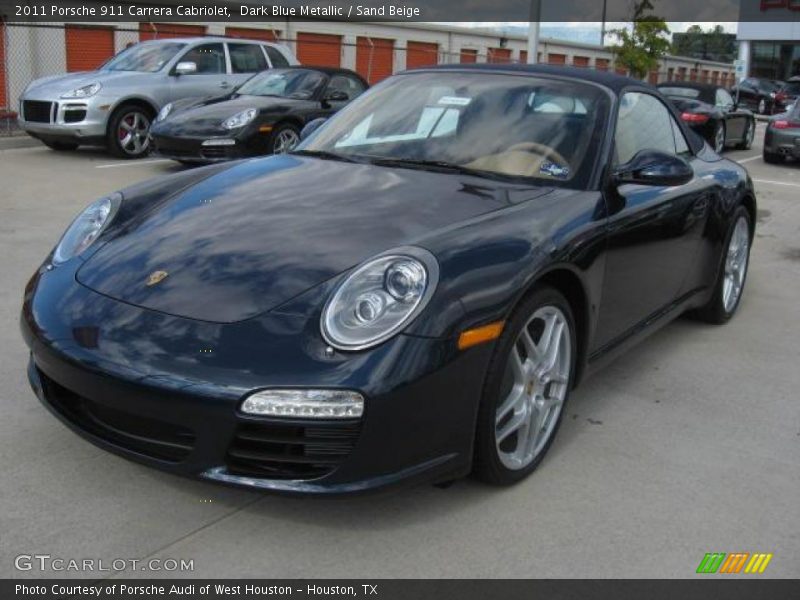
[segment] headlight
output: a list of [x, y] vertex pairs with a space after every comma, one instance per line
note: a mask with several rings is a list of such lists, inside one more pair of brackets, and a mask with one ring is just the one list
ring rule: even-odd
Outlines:
[[244, 126], [253, 120], [257, 114], [257, 109], [251, 108], [240, 112], [222, 122], [222, 126], [226, 129], [236, 129]]
[[52, 259], [53, 264], [57, 265], [63, 263], [85, 251], [100, 235], [112, 220], [122, 199], [121, 194], [117, 193], [112, 196], [100, 199], [88, 206], [72, 223], [66, 230], [54, 251]]
[[406, 248], [371, 259], [357, 268], [339, 285], [326, 304], [321, 317], [321, 329], [324, 339], [332, 346], [341, 350], [361, 350], [378, 344], [390, 338], [411, 322], [423, 309], [432, 295], [438, 282], [438, 263], [431, 253], [419, 248]]
[[171, 112], [173, 108], [173, 103], [169, 103], [163, 106], [157, 115], [155, 121], [158, 122], [162, 121], [167, 118], [167, 117]]
[[102, 86], [100, 83], [93, 83], [74, 89], [62, 95], [61, 98], [66, 99], [74, 99], [87, 98], [93, 96], [98, 93]]

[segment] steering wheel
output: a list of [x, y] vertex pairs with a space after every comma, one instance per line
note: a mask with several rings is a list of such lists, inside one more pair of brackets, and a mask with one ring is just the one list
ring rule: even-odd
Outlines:
[[570, 169], [570, 163], [558, 152], [554, 149], [548, 146], [534, 142], [522, 142], [514, 145], [507, 149], [508, 152], [517, 151], [521, 151], [533, 153], [548, 159], [555, 163], [559, 166], [568, 170]]

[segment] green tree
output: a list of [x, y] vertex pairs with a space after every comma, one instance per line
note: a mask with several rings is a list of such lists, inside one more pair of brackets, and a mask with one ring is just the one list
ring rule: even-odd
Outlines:
[[697, 25], [692, 25], [683, 33], [674, 33], [671, 54], [682, 56], [725, 62], [732, 62], [736, 55], [735, 35], [727, 34], [721, 25], [717, 25], [705, 31]]
[[617, 38], [617, 44], [612, 46], [617, 64], [627, 67], [632, 75], [639, 78], [644, 78], [651, 70], [658, 68], [658, 62], [670, 49], [670, 31], [665, 21], [661, 18], [650, 13], [654, 9], [650, 0], [640, 0], [634, 4], [631, 27], [615, 29], [609, 32]]

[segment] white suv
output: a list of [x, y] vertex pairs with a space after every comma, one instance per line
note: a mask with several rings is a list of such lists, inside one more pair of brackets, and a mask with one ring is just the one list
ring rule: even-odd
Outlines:
[[22, 129], [55, 150], [72, 150], [83, 144], [104, 144], [112, 154], [124, 158], [140, 158], [149, 152], [148, 132], [151, 123], [161, 108], [168, 103], [182, 98], [222, 95], [231, 90], [261, 70], [299, 64], [288, 48], [272, 43], [229, 38], [204, 37], [198, 38], [157, 40], [139, 43], [121, 52], [95, 71], [42, 78], [29, 84], [20, 98], [19, 123]]

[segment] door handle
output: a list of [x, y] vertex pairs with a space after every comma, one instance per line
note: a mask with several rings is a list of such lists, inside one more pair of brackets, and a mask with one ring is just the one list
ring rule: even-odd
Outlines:
[[219, 84], [220, 89], [221, 88], [226, 88], [230, 87], [230, 84], [226, 81], [224, 81]]

